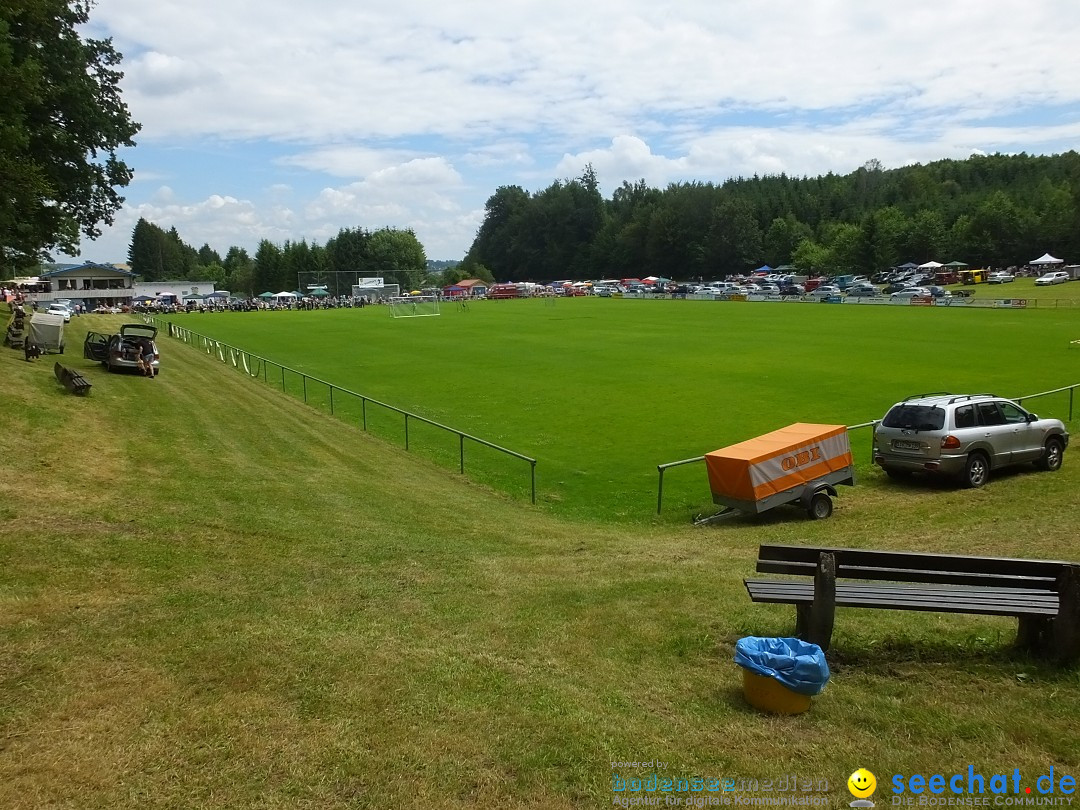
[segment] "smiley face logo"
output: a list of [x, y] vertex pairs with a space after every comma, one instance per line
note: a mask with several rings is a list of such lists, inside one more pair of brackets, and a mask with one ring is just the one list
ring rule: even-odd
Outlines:
[[864, 768], [860, 768], [850, 775], [848, 782], [848, 788], [851, 794], [858, 799], [864, 799], [872, 795], [876, 788], [876, 777], [868, 770]]

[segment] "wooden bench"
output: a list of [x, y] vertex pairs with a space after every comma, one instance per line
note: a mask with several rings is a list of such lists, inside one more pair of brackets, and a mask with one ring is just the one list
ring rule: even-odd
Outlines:
[[58, 381], [62, 384], [72, 393], [79, 396], [85, 396], [93, 385], [78, 372], [63, 366], [58, 362], [54, 364], [54, 373]]
[[1080, 659], [1080, 564], [1069, 562], [924, 553], [761, 544], [756, 569], [759, 573], [794, 575], [813, 578], [808, 580], [778, 579], [745, 579], [745, 584], [753, 602], [792, 604], [797, 608], [797, 634], [827, 650], [830, 644], [836, 607], [848, 607], [1013, 616], [1019, 621], [1018, 643], [1024, 648], [1041, 653], [1051, 652], [1066, 664]]

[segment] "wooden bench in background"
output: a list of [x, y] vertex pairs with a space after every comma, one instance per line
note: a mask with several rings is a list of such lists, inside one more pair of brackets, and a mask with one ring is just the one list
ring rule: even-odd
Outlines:
[[831, 640], [836, 607], [848, 607], [1013, 616], [1019, 621], [1018, 643], [1025, 648], [1070, 663], [1080, 659], [1080, 564], [1070, 562], [874, 550], [778, 545], [761, 545], [756, 569], [759, 573], [796, 575], [810, 579], [746, 579], [745, 584], [753, 602], [795, 604], [797, 616], [797, 634], [827, 650]]
[[79, 396], [85, 396], [93, 385], [78, 372], [63, 366], [58, 361], [54, 367], [54, 372], [57, 380], [67, 388], [72, 393]]

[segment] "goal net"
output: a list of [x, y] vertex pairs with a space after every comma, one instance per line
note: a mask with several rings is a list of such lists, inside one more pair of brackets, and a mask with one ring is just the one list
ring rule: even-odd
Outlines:
[[438, 297], [430, 295], [393, 297], [388, 299], [389, 309], [392, 318], [416, 317], [439, 315], [440, 313]]

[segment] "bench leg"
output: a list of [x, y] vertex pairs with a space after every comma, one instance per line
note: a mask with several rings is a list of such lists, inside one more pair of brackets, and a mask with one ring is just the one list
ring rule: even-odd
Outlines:
[[820, 558], [815, 576], [814, 598], [810, 604], [796, 604], [796, 635], [806, 641], [816, 644], [827, 651], [830, 645], [835, 613], [835, 554], [823, 553]]
[[1080, 566], [1073, 565], [1067, 567], [1058, 577], [1059, 611], [1052, 623], [1051, 639], [1055, 656], [1061, 664], [1073, 664], [1080, 660]]
[[796, 623], [795, 634], [800, 638], [806, 640], [809, 629], [812, 604], [796, 604]]
[[1052, 621], [1051, 617], [1031, 616], [1021, 616], [1019, 619], [1017, 639], [1017, 646], [1026, 652], [1041, 653], [1045, 651], [1051, 636], [1052, 626]]
[[830, 645], [834, 622], [836, 585], [836, 563], [834, 554], [825, 552], [820, 555], [815, 576], [813, 601], [807, 623], [805, 639], [827, 651]]

